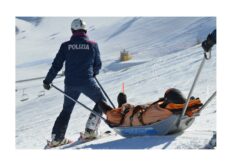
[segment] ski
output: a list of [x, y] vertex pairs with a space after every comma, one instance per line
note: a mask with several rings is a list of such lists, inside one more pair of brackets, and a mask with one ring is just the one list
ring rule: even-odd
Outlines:
[[104, 132], [97, 137], [92, 139], [85, 139], [83, 140], [79, 138], [75, 141], [69, 141], [68, 143], [61, 145], [53, 147], [50, 147], [50, 142], [52, 141], [47, 140], [47, 143], [45, 147], [43, 148], [46, 149], [65, 149], [75, 146], [83, 144], [89, 142], [96, 140], [101, 139], [105, 137], [113, 135], [112, 134], [112, 132], [111, 131], [107, 131], [105, 132]]
[[83, 139], [78, 139], [78, 140], [70, 144], [59, 147], [61, 149], [67, 149], [68, 148], [77, 146], [83, 144], [93, 141], [101, 139], [112, 135], [112, 132], [111, 131], [107, 131], [105, 132], [104, 132], [97, 137], [92, 139], [87, 139], [81, 140]]
[[51, 141], [47, 140], [47, 144], [45, 145], [44, 149], [52, 149], [60, 147], [66, 145], [68, 145], [74, 142], [75, 141], [68, 140], [68, 142], [57, 146], [51, 146]]

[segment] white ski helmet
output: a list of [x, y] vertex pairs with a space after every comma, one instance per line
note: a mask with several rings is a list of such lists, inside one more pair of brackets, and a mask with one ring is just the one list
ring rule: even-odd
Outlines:
[[71, 29], [74, 30], [83, 30], [87, 31], [86, 26], [86, 24], [82, 19], [78, 18], [79, 19], [74, 19], [71, 24]]

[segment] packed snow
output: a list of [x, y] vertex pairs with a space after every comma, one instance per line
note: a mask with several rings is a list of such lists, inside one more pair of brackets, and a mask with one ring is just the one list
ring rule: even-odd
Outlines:
[[[123, 82], [125, 86], [125, 92], [128, 97], [128, 102], [136, 105], [154, 101], [163, 96], [165, 91], [169, 88], [179, 88], [186, 97], [188, 93], [203, 57], [203, 50], [200, 44], [206, 37], [216, 26], [216, 17], [110, 17], [88, 17], [83, 19], [87, 22], [88, 28], [88, 34], [90, 38], [98, 42], [101, 54], [103, 66], [100, 73], [97, 77], [113, 102], [116, 104], [117, 95], [121, 90]], [[16, 104], [16, 148], [21, 149], [43, 149], [47, 139], [51, 137], [51, 131], [55, 120], [62, 108], [63, 99], [63, 95], [53, 88], [48, 91], [44, 91], [42, 84], [43, 77], [46, 75], [51, 65], [52, 61], [62, 42], [67, 40], [71, 37], [70, 24], [74, 18], [68, 17], [59, 18], [49, 17], [44, 17], [36, 24], [31, 20], [16, 18]], [[200, 149], [207, 148], [213, 136], [216, 132], [216, 99], [213, 100], [195, 121], [191, 127], [182, 133], [164, 136], [153, 136], [126, 138], [120, 136], [102, 122], [100, 129], [101, 132], [111, 130], [113, 134], [107, 137], [77, 146], [70, 147], [69, 149], [183, 149]], [[211, 59], [206, 61], [194, 91], [193, 95], [200, 98], [204, 103], [216, 89], [216, 48], [214, 45], [212, 53]], [[84, 131], [89, 112], [76, 103], [67, 130], [66, 137], [75, 140], [79, 137], [79, 133]], [[121, 62], [119, 60], [120, 52], [124, 49], [128, 50], [133, 56], [132, 60]], [[78, 100], [91, 108], [95, 105], [92, 101], [82, 94]], [[54, 84], [63, 89], [64, 85], [63, 83], [64, 77], [54, 79]], [[20, 82], [21, 80], [37, 78], [39, 79], [24, 82]], [[27, 98], [29, 100], [20, 101]]]

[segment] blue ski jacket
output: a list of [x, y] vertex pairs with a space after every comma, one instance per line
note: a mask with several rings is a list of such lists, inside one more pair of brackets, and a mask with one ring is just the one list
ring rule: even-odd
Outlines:
[[83, 84], [88, 80], [92, 78], [94, 77], [92, 76], [99, 74], [99, 70], [101, 69], [102, 64], [101, 62], [99, 49], [97, 43], [89, 40], [86, 34], [82, 32], [76, 32], [78, 33], [74, 33], [69, 41], [62, 43], [62, 44], [57, 54], [53, 61], [51, 68], [50, 68], [46, 77], [45, 80], [48, 83], [52, 83], [53, 80], [56, 76], [58, 72], [62, 69], [64, 63], [65, 61], [65, 84], [71, 86], [75, 86]]

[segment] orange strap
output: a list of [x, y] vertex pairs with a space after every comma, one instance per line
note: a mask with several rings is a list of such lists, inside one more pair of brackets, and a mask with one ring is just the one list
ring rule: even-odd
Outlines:
[[[166, 107], [166, 109], [171, 110], [179, 110], [183, 109], [185, 104], [181, 104], [169, 103]], [[193, 99], [195, 100], [190, 100], [189, 105], [188, 103], [188, 108], [191, 108], [195, 106], [201, 106], [202, 104], [200, 100], [201, 99]]]
[[[193, 114], [198, 112], [200, 110], [199, 107], [203, 105], [198, 97], [198, 99], [196, 99], [190, 100], [189, 104], [188, 105], [188, 109], [191, 109], [186, 111], [186, 115], [190, 117], [194, 115]], [[183, 109], [185, 104], [179, 104], [169, 103], [166, 107], [166, 109], [171, 110], [181, 110]]]

